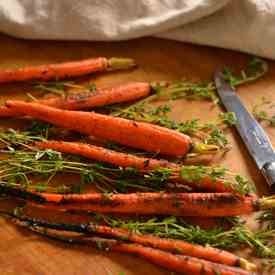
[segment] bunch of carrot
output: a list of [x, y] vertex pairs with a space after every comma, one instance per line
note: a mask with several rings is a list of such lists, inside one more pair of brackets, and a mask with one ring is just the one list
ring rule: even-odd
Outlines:
[[[209, 190], [214, 193], [147, 193], [115, 194], [108, 196], [101, 194], [74, 194], [64, 195], [33, 192], [0, 185], [1, 192], [26, 200], [33, 206], [49, 209], [90, 211], [102, 213], [114, 213], [150, 215], [205, 216], [213, 217], [232, 216], [251, 213], [260, 209], [275, 207], [274, 198], [260, 199], [253, 195], [249, 196], [242, 196], [221, 180], [204, 177], [197, 182], [185, 180], [179, 176], [180, 166], [170, 161], [142, 157], [110, 150], [102, 147], [80, 143], [57, 141], [35, 142], [35, 146], [41, 149], [52, 149], [60, 152], [80, 155], [97, 161], [109, 163], [121, 167], [134, 167], [142, 171], [148, 171], [162, 167], [171, 168], [177, 173], [172, 180], [182, 182], [187, 185], [199, 187], [199, 189]], [[149, 95], [151, 91], [150, 84], [143, 82], [135, 82], [111, 88], [103, 89], [88, 93], [86, 92], [65, 97], [55, 97], [45, 100], [39, 100], [33, 103], [9, 100], [0, 109], [0, 117], [29, 116], [68, 129], [104, 140], [108, 140], [131, 147], [172, 157], [183, 157], [192, 150], [194, 144], [190, 137], [179, 132], [147, 123], [92, 112], [76, 111], [116, 103], [136, 100]], [[254, 266], [246, 261], [230, 253], [209, 247], [196, 246], [182, 241], [174, 241], [166, 239], [161, 239], [148, 235], [138, 235], [127, 231], [100, 225], [65, 225], [51, 224], [44, 221], [34, 221], [28, 218], [14, 217], [23, 224], [32, 225], [34, 229], [39, 231], [39, 227], [81, 232], [86, 234], [68, 239], [66, 241], [95, 245], [99, 242], [108, 250], [132, 253], [143, 257], [155, 263], [177, 272], [185, 272], [197, 274], [250, 274]], [[134, 62], [129, 59], [115, 59], [97, 58], [82, 61], [33, 67], [28, 67], [21, 69], [0, 71], [0, 83], [36, 79], [49, 80], [78, 76], [94, 72], [107, 71], [111, 69], [127, 69], [134, 66]], [[62, 239], [60, 236], [48, 233], [52, 237]], [[101, 237], [90, 236], [91, 232]], [[248, 270], [247, 272], [238, 266]]]
[[[4, 214], [10, 216], [18, 224], [29, 228], [34, 231], [51, 238], [68, 242], [73, 243], [90, 245], [102, 250], [124, 252], [140, 256], [158, 265], [177, 272], [193, 272], [196, 274], [221, 274], [244, 274], [242, 275], [254, 274], [256, 266], [248, 261], [229, 252], [214, 248], [191, 244], [181, 240], [163, 239], [147, 234], [139, 234], [123, 229], [114, 228], [104, 225], [90, 223], [84, 224], [66, 224], [52, 223], [39, 219], [40, 220], [4, 212]], [[73, 232], [74, 235], [64, 237], [61, 232]]]

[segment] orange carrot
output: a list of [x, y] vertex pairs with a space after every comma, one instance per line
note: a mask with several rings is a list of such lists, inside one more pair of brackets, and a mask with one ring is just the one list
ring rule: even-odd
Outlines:
[[19, 112], [18, 112], [15, 110], [13, 110], [5, 106], [0, 106], [0, 117], [15, 117], [20, 115]]
[[154, 248], [163, 250], [178, 254], [184, 254], [186, 255], [204, 259], [210, 261], [227, 265], [241, 267], [251, 271], [256, 269], [255, 265], [242, 258], [239, 257], [232, 253], [209, 246], [205, 247], [198, 245], [189, 243], [181, 240], [177, 240], [157, 237], [147, 234], [137, 234], [129, 231], [125, 229], [113, 228], [107, 226], [101, 225], [88, 224], [86, 231], [100, 234], [104, 236], [119, 238], [119, 239], [129, 241], [140, 244], [146, 246], [150, 246]]
[[[139, 235], [130, 233], [125, 230], [111, 228], [104, 226], [91, 226], [88, 224], [81, 224], [77, 225], [49, 223], [44, 221], [30, 218], [17, 216], [13, 214], [7, 213], [13, 220], [17, 224], [27, 228], [41, 235], [52, 239], [75, 244], [90, 245], [100, 250], [111, 251], [124, 252], [140, 256], [156, 264], [172, 271], [181, 272], [192, 272], [192, 274], [209, 274], [214, 275], [218, 274], [231, 275], [238, 274], [243, 275], [256, 274], [252, 272], [256, 269], [255, 265], [228, 252], [208, 247], [203, 247], [196, 245], [189, 244], [179, 240], [175, 240], [161, 239], [148, 235]], [[178, 255], [186, 252], [193, 255], [196, 251], [203, 259], [195, 257], [183, 255]], [[237, 267], [225, 265], [217, 262], [219, 260], [228, 262], [231, 265], [240, 265], [243, 269]], [[96, 233], [110, 237], [121, 238], [121, 240], [109, 238], [103, 238], [93, 234]], [[62, 235], [62, 231], [70, 231], [75, 233], [63, 235]], [[204, 259], [205, 258], [213, 259], [215, 263]], [[168, 251], [172, 251], [172, 253], [157, 249], [160, 248]], [[243, 265], [240, 261], [243, 260]], [[134, 241], [135, 243], [128, 242]]]
[[100, 72], [114, 69], [127, 69], [135, 66], [133, 59], [121, 58], [114, 58], [108, 59], [104, 57], [97, 57], [99, 58], [94, 58], [77, 61], [36, 66], [30, 66], [17, 69], [6, 69], [0, 70], [0, 83], [14, 82], [19, 81], [24, 81], [36, 79], [41, 80], [62, 79], [72, 77], [80, 76], [96, 72]]
[[111, 104], [124, 102], [136, 100], [140, 98], [145, 97], [150, 94], [150, 84], [145, 82], [133, 82], [117, 86], [110, 88], [100, 89], [93, 92], [88, 92], [73, 94], [66, 96], [65, 98], [58, 96], [53, 97], [48, 99], [40, 100], [37, 103], [54, 107], [56, 108], [72, 110], [78, 110], [96, 107], [103, 106]]
[[[241, 275], [251, 275], [256, 273], [251, 272], [238, 268], [224, 265], [204, 260], [189, 256], [177, 255], [170, 253], [165, 252], [161, 250], [143, 246], [138, 244], [114, 243], [110, 248], [111, 251], [124, 252], [136, 255], [148, 260], [153, 263], [157, 265], [165, 268], [169, 270], [185, 274], [202, 275]], [[105, 248], [109, 250], [109, 247]], [[102, 240], [102, 244], [104, 244]]]
[[97, 193], [83, 194], [66, 194], [64, 195], [58, 194], [38, 193], [32, 193], [36, 198], [34, 199], [45, 203], [43, 204], [32, 202], [34, 206], [51, 209], [62, 210], [92, 211], [102, 213], [140, 214], [149, 215], [153, 214], [164, 215], [187, 216], [221, 217], [226, 216], [235, 216], [252, 213], [261, 209], [269, 209], [275, 206], [275, 201], [272, 197], [260, 199], [255, 196], [246, 196], [242, 197], [231, 193], [139, 193], [106, 195]]
[[100, 250], [119, 252], [133, 254], [141, 257], [157, 265], [167, 269], [173, 271], [185, 274], [204, 275], [254, 275], [254, 272], [247, 271], [240, 268], [225, 265], [189, 256], [174, 254], [157, 249], [143, 246], [138, 244], [127, 243], [113, 239], [107, 239], [99, 237], [81, 235], [79, 236], [62, 236], [57, 233], [46, 231], [42, 228], [35, 227], [30, 229], [46, 237], [67, 242], [71, 244], [75, 244], [90, 245]]
[[58, 232], [72, 232], [90, 236], [93, 235], [104, 237], [113, 238], [119, 241], [131, 242], [145, 246], [149, 246], [153, 248], [159, 249], [177, 254], [182, 254], [203, 259], [214, 262], [232, 266], [240, 267], [249, 271], [255, 271], [257, 266], [247, 261], [247, 260], [227, 251], [211, 247], [211, 246], [204, 247], [200, 245], [189, 243], [185, 241], [172, 239], [155, 237], [155, 236], [147, 234], [138, 234], [129, 230], [120, 228], [111, 227], [104, 225], [95, 224], [90, 222], [88, 223], [75, 224], [61, 223], [54, 223], [39, 219], [23, 216], [17, 216], [15, 213], [2, 213], [10, 217], [18, 224], [29, 227], [37, 227], [45, 229], [44, 231], [49, 230], [54, 230]]
[[36, 142], [35, 145], [40, 148], [45, 149], [52, 149], [57, 151], [62, 152], [80, 155], [95, 160], [109, 163], [123, 167], [134, 167], [143, 170], [148, 170], [160, 167], [177, 167], [177, 165], [171, 162], [164, 160], [159, 160], [150, 158], [138, 157], [134, 155], [118, 152], [108, 149], [89, 144], [80, 143], [74, 142], [52, 141], [45, 141], [41, 142]]
[[29, 115], [34, 118], [43, 120], [58, 126], [77, 131], [84, 134], [91, 135], [107, 140], [113, 141], [124, 145], [152, 152], [157, 152], [162, 154], [180, 157], [186, 155], [192, 147], [192, 142], [190, 137], [179, 132], [162, 127], [142, 122], [137, 122], [122, 118], [99, 114], [92, 112], [70, 111], [57, 109], [55, 108], [35, 103], [28, 103], [21, 101], [7, 101], [7, 105], [13, 111], [19, 112], [25, 115]]
[[196, 189], [210, 190], [214, 192], [236, 192], [233, 187], [227, 184], [227, 185], [220, 179], [213, 180], [213, 179], [209, 177], [205, 177], [197, 181], [192, 181], [184, 179], [179, 175], [180, 166], [174, 163], [163, 160], [159, 160], [151, 158], [138, 157], [134, 155], [118, 152], [112, 150], [97, 146], [88, 144], [72, 142], [54, 141], [45, 141], [41, 142], [35, 142], [36, 146], [43, 149], [52, 149], [60, 152], [80, 155], [95, 160], [109, 163], [123, 167], [134, 167], [143, 170], [149, 170], [154, 169], [160, 167], [167, 167], [175, 169], [175, 175], [173, 175], [171, 179], [172, 181], [181, 182], [184, 184]]
[[[56, 96], [46, 99], [35, 101], [37, 103], [63, 109], [77, 110], [103, 106], [111, 104], [136, 100], [140, 98], [145, 97], [150, 93], [150, 87], [149, 83], [143, 82], [133, 82], [111, 88], [100, 89], [94, 92], [83, 92], [81, 93], [68, 95], [67, 97]], [[15, 117], [20, 116], [19, 112], [15, 110], [12, 110], [5, 106], [0, 106], [0, 117]]]
[[238, 191], [234, 189], [234, 186], [226, 183], [221, 179], [214, 179], [208, 176], [203, 177], [203, 178], [196, 181], [193, 181], [185, 179], [180, 176], [176, 176], [174, 180], [182, 182], [184, 184], [197, 189], [200, 190], [206, 190], [214, 192], [221, 192], [219, 193], [227, 192], [238, 193]]

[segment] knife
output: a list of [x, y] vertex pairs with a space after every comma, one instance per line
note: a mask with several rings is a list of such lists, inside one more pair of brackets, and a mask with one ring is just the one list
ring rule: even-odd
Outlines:
[[267, 182], [271, 192], [275, 193], [275, 153], [271, 143], [268, 137], [263, 129], [259, 124], [253, 117], [246, 109], [242, 103], [240, 97], [236, 93], [234, 89], [226, 82], [221, 71], [215, 71], [214, 78], [217, 89], [218, 94], [221, 100], [227, 111], [235, 113], [237, 121], [235, 126], [251, 156], [254, 160], [257, 166], [262, 173], [265, 178]]

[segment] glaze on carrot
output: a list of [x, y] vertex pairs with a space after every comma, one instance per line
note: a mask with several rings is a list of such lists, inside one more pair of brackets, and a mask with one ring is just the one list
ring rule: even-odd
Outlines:
[[214, 262], [232, 266], [241, 267], [250, 271], [256, 270], [256, 266], [244, 259], [237, 256], [232, 253], [220, 249], [214, 248], [210, 246], [205, 247], [198, 245], [189, 243], [181, 240], [177, 240], [164, 238], [160, 238], [147, 234], [137, 234], [133, 232], [130, 232], [124, 229], [112, 228], [107, 226], [101, 225], [87, 224], [87, 232], [91, 232], [100, 234], [104, 236], [113, 237], [118, 238], [125, 241], [125, 240], [140, 244], [144, 246], [150, 246], [154, 248], [163, 250], [171, 252], [177, 254], [182, 254], [203, 259]]
[[205, 247], [200, 245], [189, 243], [185, 241], [165, 238], [161, 238], [148, 234], [139, 234], [129, 230], [120, 228], [106, 226], [106, 225], [95, 224], [90, 222], [78, 224], [58, 223], [49, 222], [44, 220], [25, 216], [19, 216], [13, 213], [4, 213], [3, 214], [9, 216], [16, 222], [29, 227], [40, 227], [46, 229], [55, 230], [61, 232], [65, 231], [70, 232], [79, 233], [87, 235], [91, 235], [91, 234], [110, 238], [114, 238], [119, 241], [131, 242], [170, 252], [176, 254], [182, 254], [203, 259], [214, 262], [232, 266], [240, 267], [249, 271], [256, 271], [256, 265], [251, 263], [245, 259], [227, 251], [207, 246]]
[[56, 223], [50, 222], [40, 219], [33, 218], [25, 216], [18, 216], [12, 213], [4, 213], [9, 216], [14, 220], [27, 225], [31, 227], [36, 226], [52, 230], [72, 232], [90, 235], [91, 234], [110, 238], [114, 238], [117, 240], [136, 243], [141, 245], [163, 250], [176, 254], [182, 254], [203, 259], [214, 262], [232, 266], [240, 267], [249, 271], [254, 271], [257, 267], [245, 259], [227, 251], [215, 248], [209, 246], [205, 247], [200, 245], [189, 243], [185, 241], [165, 238], [161, 238], [148, 234], [139, 234], [129, 230], [120, 228], [106, 226], [106, 225], [95, 224], [90, 222], [78, 224], [60, 223]]
[[39, 193], [32, 192], [39, 199], [42, 204], [33, 203], [39, 207], [60, 210], [92, 211], [102, 213], [132, 214], [151, 215], [164, 215], [185, 216], [214, 217], [235, 216], [252, 213], [263, 208], [270, 208], [274, 207], [274, 201], [272, 200], [272, 205], [267, 206], [270, 201], [265, 201], [254, 196], [247, 196], [243, 197], [229, 193], [139, 193], [106, 195], [97, 193], [81, 194], [67, 194], [63, 195], [59, 194]]
[[80, 155], [87, 158], [93, 159], [98, 161], [110, 163], [118, 166], [125, 167], [134, 167], [143, 170], [150, 170], [155, 168], [164, 167], [177, 167], [177, 165], [173, 163], [169, 162], [165, 160], [160, 160], [149, 158], [140, 157], [133, 155], [125, 153], [118, 152], [108, 149], [94, 145], [74, 142], [54, 141], [45, 141], [41, 142], [36, 142], [35, 144], [38, 148], [45, 149], [52, 149], [61, 152]]
[[42, 80], [61, 79], [80, 76], [90, 74], [90, 73], [101, 72], [109, 70], [124, 69], [132, 68], [135, 64], [132, 59], [124, 58], [114, 58], [108, 59], [104, 57], [97, 57], [99, 58], [84, 59], [84, 60], [68, 62], [35, 66], [27, 66], [22, 68], [16, 69], [4, 69], [0, 70], [0, 83], [4, 83], [21, 81], [34, 80]]
[[109, 163], [119, 166], [124, 167], [134, 167], [141, 170], [150, 170], [155, 169], [161, 167], [166, 167], [175, 169], [175, 175], [171, 176], [171, 181], [180, 182], [193, 188], [200, 190], [208, 190], [214, 192], [236, 192], [233, 187], [228, 184], [226, 184], [220, 179], [213, 179], [209, 177], [205, 177], [197, 181], [193, 181], [187, 180], [182, 178], [179, 173], [181, 166], [171, 162], [164, 160], [156, 160], [158, 159], [140, 157], [130, 154], [118, 152], [112, 150], [97, 146], [88, 144], [73, 142], [53, 141], [45, 141], [41, 142], [36, 142], [35, 144], [38, 148], [45, 149], [52, 149], [61, 152], [66, 153], [75, 154], [98, 161]]
[[46, 231], [42, 228], [36, 228], [31, 228], [31, 230], [49, 238], [73, 244], [89, 245], [100, 250], [129, 253], [144, 258], [150, 262], [174, 272], [178, 272], [181, 274], [208, 275], [255, 275], [254, 272], [247, 271], [240, 268], [225, 265], [189, 256], [174, 254], [157, 249], [143, 246], [138, 244], [127, 243], [113, 239], [108, 239], [99, 237], [82, 235], [80, 236], [61, 236], [60, 234]]
[[15, 110], [13, 110], [5, 106], [0, 106], [0, 118], [13, 117], [19, 116], [21, 114]]
[[120, 144], [135, 148], [142, 149], [146, 151], [155, 152], [166, 155], [181, 157], [187, 154], [190, 150], [192, 146], [192, 142], [190, 137], [179, 132], [151, 124], [142, 122], [137, 122], [132, 120], [89, 112], [73, 111], [63, 110], [35, 103], [28, 103], [21, 101], [13, 101], [9, 100], [6, 104], [11, 110], [51, 123], [55, 125], [79, 132], [81, 133], [116, 142]]
[[[110, 248], [111, 251], [124, 252], [136, 255], [148, 260], [153, 263], [157, 265], [165, 268], [169, 270], [185, 274], [204, 275], [251, 275], [255, 273], [244, 270], [236, 267], [228, 266], [204, 260], [189, 256], [177, 255], [170, 253], [165, 252], [161, 250], [148, 247], [145, 247], [141, 245], [136, 244], [116, 243], [118, 244], [113, 244]], [[107, 250], [110, 247], [106, 247]]]
[[[110, 88], [100, 89], [96, 91], [92, 92], [83, 92], [66, 96], [65, 98], [60, 96], [55, 96], [48, 99], [37, 100], [36, 103], [50, 106], [61, 109], [75, 110], [86, 109], [90, 108], [103, 106], [116, 103], [119, 103], [136, 100], [148, 96], [151, 90], [149, 84], [145, 82], [132, 82], [126, 84], [117, 86]], [[12, 110], [5, 106], [0, 106], [0, 117], [16, 117], [21, 115], [18, 111]]]
[[133, 82], [121, 85], [110, 88], [100, 89], [93, 92], [83, 92], [69, 95], [65, 97], [56, 96], [51, 98], [37, 101], [37, 103], [50, 106], [57, 108], [71, 110], [78, 110], [91, 108], [95, 107], [104, 106], [116, 103], [119, 103], [136, 100], [149, 95], [151, 90], [149, 83], [143, 82]]

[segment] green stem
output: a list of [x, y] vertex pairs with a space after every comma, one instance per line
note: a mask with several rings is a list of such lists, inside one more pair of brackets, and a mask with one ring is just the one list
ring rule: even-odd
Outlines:
[[220, 150], [219, 146], [210, 144], [199, 143], [195, 143], [193, 147], [191, 153], [206, 154], [215, 154], [220, 151]]
[[275, 208], [275, 195], [267, 197], [266, 197], [259, 199], [259, 206], [261, 210], [271, 209]]
[[108, 60], [108, 67], [111, 71], [112, 70], [129, 69], [137, 66], [134, 60], [130, 58], [119, 58], [113, 57], [109, 59]]

